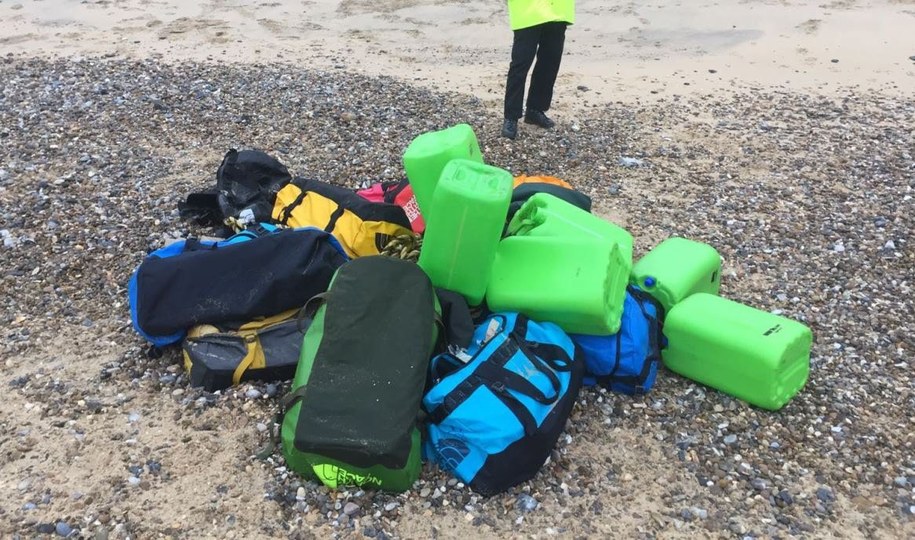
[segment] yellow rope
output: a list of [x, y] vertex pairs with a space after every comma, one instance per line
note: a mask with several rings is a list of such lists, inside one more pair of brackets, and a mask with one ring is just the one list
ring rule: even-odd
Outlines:
[[418, 261], [419, 256], [422, 245], [422, 237], [414, 233], [409, 233], [396, 236], [389, 241], [382, 250], [380, 254], [397, 258], [414, 262]]

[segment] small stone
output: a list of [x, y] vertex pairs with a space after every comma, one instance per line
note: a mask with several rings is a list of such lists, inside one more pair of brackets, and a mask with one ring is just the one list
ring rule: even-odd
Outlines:
[[778, 498], [787, 505], [793, 504], [794, 500], [792, 495], [786, 490], [781, 490], [778, 494]]
[[691, 511], [692, 510], [688, 509], [685, 508], [681, 510], [680, 515], [681, 516], [683, 520], [688, 522], [693, 520], [695, 517]]
[[94, 540], [108, 540], [109, 536], [109, 532], [107, 528], [101, 526], [96, 532], [94, 536]]
[[768, 489], [768, 483], [764, 480], [760, 478], [754, 478], [751, 482], [751, 486], [758, 491], [764, 491]]
[[534, 511], [539, 506], [539, 502], [533, 497], [525, 493], [523, 493], [518, 496], [517, 501], [517, 505], [519, 510], [524, 513], [528, 513]]
[[889, 251], [897, 249], [896, 248], [896, 246], [893, 240], [889, 240], [884, 244], [884, 249]]
[[37, 508], [36, 504], [32, 502], [28, 502], [23, 505], [22, 509], [26, 511], [28, 511], [33, 510]]
[[831, 489], [827, 487], [819, 487], [816, 492], [816, 495], [819, 500], [827, 503], [832, 502], [836, 500], [834, 495]]
[[42, 523], [37, 525], [36, 530], [41, 534], [51, 534], [55, 533], [56, 529], [55, 524], [51, 523]]
[[256, 426], [257, 431], [262, 432], [268, 431], [267, 430], [268, 428], [266, 424], [262, 423], [257, 423]]
[[343, 509], [344, 513], [348, 516], [351, 516], [355, 514], [360, 510], [360, 506], [353, 502], [347, 502]]
[[737, 442], [737, 436], [734, 434], [730, 434], [726, 436], [725, 436], [723, 440], [725, 444], [731, 445]]
[[295, 497], [297, 501], [301, 501], [305, 500], [306, 496], [306, 491], [304, 487], [298, 487]]
[[396, 502], [390, 502], [385, 505], [384, 508], [385, 511], [390, 512], [397, 508], [400, 504]]
[[833, 251], [837, 253], [840, 253], [845, 251], [845, 246], [841, 243], [835, 243], [833, 247]]
[[622, 156], [618, 159], [618, 164], [623, 167], [628, 168], [642, 167], [644, 164], [644, 160], [638, 158]]
[[704, 520], [708, 518], [708, 514], [707, 510], [697, 507], [691, 507], [690, 511], [694, 516], [701, 520]]
[[831, 59], [831, 62], [833, 63], [837, 63], [840, 61], [837, 59]]
[[141, 417], [140, 413], [135, 412], [131, 412], [128, 416], [128, 422], [131, 423], [135, 423], [139, 421]]
[[275, 384], [271, 383], [266, 385], [265, 390], [265, 395], [268, 397], [273, 397], [277, 395], [278, 391], [278, 386]]
[[715, 69], [709, 69], [708, 72], [712, 74], [718, 73], [717, 72], [717, 70]]
[[245, 393], [245, 397], [249, 399], [256, 399], [260, 398], [263, 394], [258, 390], [253, 388], [248, 390]]
[[58, 522], [55, 527], [55, 531], [59, 536], [64, 537], [68, 537], [73, 531], [72, 527], [70, 527], [67, 523], [63, 522]]
[[140, 479], [135, 476], [129, 476], [127, 480], [128, 484], [132, 486], [138, 486], [140, 482]]
[[899, 476], [894, 479], [894, 484], [899, 487], [903, 488], [907, 487], [908, 482], [907, 478], [903, 476]]

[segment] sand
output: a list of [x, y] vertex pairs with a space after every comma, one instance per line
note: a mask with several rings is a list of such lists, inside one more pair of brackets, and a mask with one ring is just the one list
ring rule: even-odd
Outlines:
[[[353, 70], [372, 75], [389, 75], [432, 87], [469, 93], [497, 106], [501, 99], [512, 38], [503, 1], [492, 0], [366, 0], [279, 2], [212, 2], [146, 1], [0, 0], [0, 52], [33, 55], [104, 55], [160, 58], [165, 61], [206, 60], [247, 63], [277, 61], [312, 67]], [[849, 87], [910, 95], [915, 89], [915, 0], [728, 1], [639, 3], [578, 0], [578, 22], [568, 31], [565, 55], [557, 87], [556, 111], [572, 110], [617, 100], [656, 99], [753, 87], [774, 87], [831, 92]]]

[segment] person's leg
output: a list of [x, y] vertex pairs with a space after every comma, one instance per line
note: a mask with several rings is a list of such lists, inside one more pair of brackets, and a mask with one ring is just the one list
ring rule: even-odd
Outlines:
[[563, 55], [565, 35], [567, 24], [558, 22], [545, 25], [540, 39], [534, 68], [527, 100], [527, 110], [542, 113], [549, 110], [553, 94], [553, 89]]
[[510, 66], [507, 77], [504, 107], [504, 118], [508, 120], [519, 120], [522, 116], [525, 85], [529, 70], [537, 53], [537, 49], [543, 25], [539, 25], [514, 31], [514, 35]]

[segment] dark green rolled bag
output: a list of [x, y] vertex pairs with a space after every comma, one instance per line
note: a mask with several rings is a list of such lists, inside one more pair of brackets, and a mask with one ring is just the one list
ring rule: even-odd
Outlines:
[[439, 304], [434, 288], [425, 273], [414, 263], [383, 256], [367, 256], [347, 262], [337, 270], [327, 292], [314, 298], [311, 303], [321, 302], [305, 335], [291, 393], [283, 398], [280, 435], [283, 454], [290, 469], [309, 478], [315, 478], [331, 488], [353, 486], [390, 491], [406, 491], [418, 479], [421, 467], [420, 435], [418, 418], [428, 367], [438, 336]]

